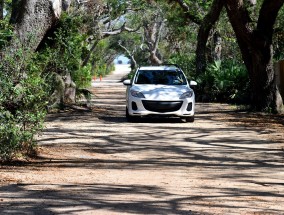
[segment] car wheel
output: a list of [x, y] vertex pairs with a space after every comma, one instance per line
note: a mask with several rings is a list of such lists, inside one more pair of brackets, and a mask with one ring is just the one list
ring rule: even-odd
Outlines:
[[194, 116], [189, 116], [191, 117], [187, 117], [185, 118], [186, 122], [194, 122]]
[[136, 118], [137, 117], [129, 115], [128, 109], [126, 106], [126, 118], [128, 122], [135, 122]]

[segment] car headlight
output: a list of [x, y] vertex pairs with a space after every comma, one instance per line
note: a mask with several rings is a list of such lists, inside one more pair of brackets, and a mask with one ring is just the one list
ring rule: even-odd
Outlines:
[[130, 91], [132, 96], [140, 98], [145, 98], [145, 96], [143, 95], [144, 94], [138, 91], [132, 90]]
[[193, 95], [193, 91], [188, 91], [184, 93], [180, 96], [180, 99], [191, 98]]

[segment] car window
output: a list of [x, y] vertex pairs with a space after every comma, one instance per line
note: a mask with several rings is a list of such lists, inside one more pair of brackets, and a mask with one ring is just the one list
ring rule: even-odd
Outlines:
[[137, 73], [135, 77], [134, 83], [137, 84], [150, 84], [173, 85], [186, 85], [187, 83], [185, 78], [182, 72], [177, 70], [178, 71], [172, 70], [138, 70]]

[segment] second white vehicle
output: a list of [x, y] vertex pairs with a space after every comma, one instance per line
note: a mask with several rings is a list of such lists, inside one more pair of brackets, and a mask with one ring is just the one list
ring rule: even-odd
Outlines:
[[194, 81], [188, 82], [182, 70], [178, 66], [172, 65], [165, 65], [163, 66], [147, 66], [138, 68], [132, 80], [126, 80], [122, 83], [127, 86], [126, 97], [126, 118], [130, 121], [138, 117], [151, 115], [170, 116], [177, 116], [186, 119], [187, 122], [194, 122], [195, 104], [195, 95], [193, 90], [190, 86], [198, 84]]

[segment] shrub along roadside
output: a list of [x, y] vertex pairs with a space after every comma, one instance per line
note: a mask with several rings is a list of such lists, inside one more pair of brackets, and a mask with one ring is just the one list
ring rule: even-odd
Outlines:
[[8, 24], [8, 22], [4, 20], [0, 20], [0, 48], [1, 50], [4, 47], [7, 42], [11, 37], [13, 33], [12, 26]]
[[40, 70], [40, 65], [34, 63], [35, 54], [27, 50], [22, 49], [17, 51], [17, 53], [6, 54], [0, 66], [0, 146], [0, 161], [7, 161], [16, 158], [35, 154], [36, 146], [35, 137], [42, 129], [45, 116], [45, 111], [47, 103], [47, 86], [44, 80], [41, 76]]
[[198, 95], [197, 100], [205, 102], [223, 102], [241, 104], [247, 104], [249, 101], [249, 79], [247, 71], [245, 66], [233, 60], [228, 60], [224, 61], [216, 61], [208, 65], [205, 73], [197, 78], [198, 83], [200, 83], [196, 89], [197, 95]]
[[241, 104], [249, 104], [249, 78], [248, 73], [244, 65], [240, 62], [234, 59], [230, 59], [219, 61], [214, 61], [207, 65], [206, 72], [198, 76], [195, 71], [194, 55], [177, 54], [170, 57], [169, 62], [179, 65], [183, 69], [188, 79], [192, 80], [196, 80], [198, 84], [194, 89], [196, 94], [196, 100], [202, 102], [223, 102]]

